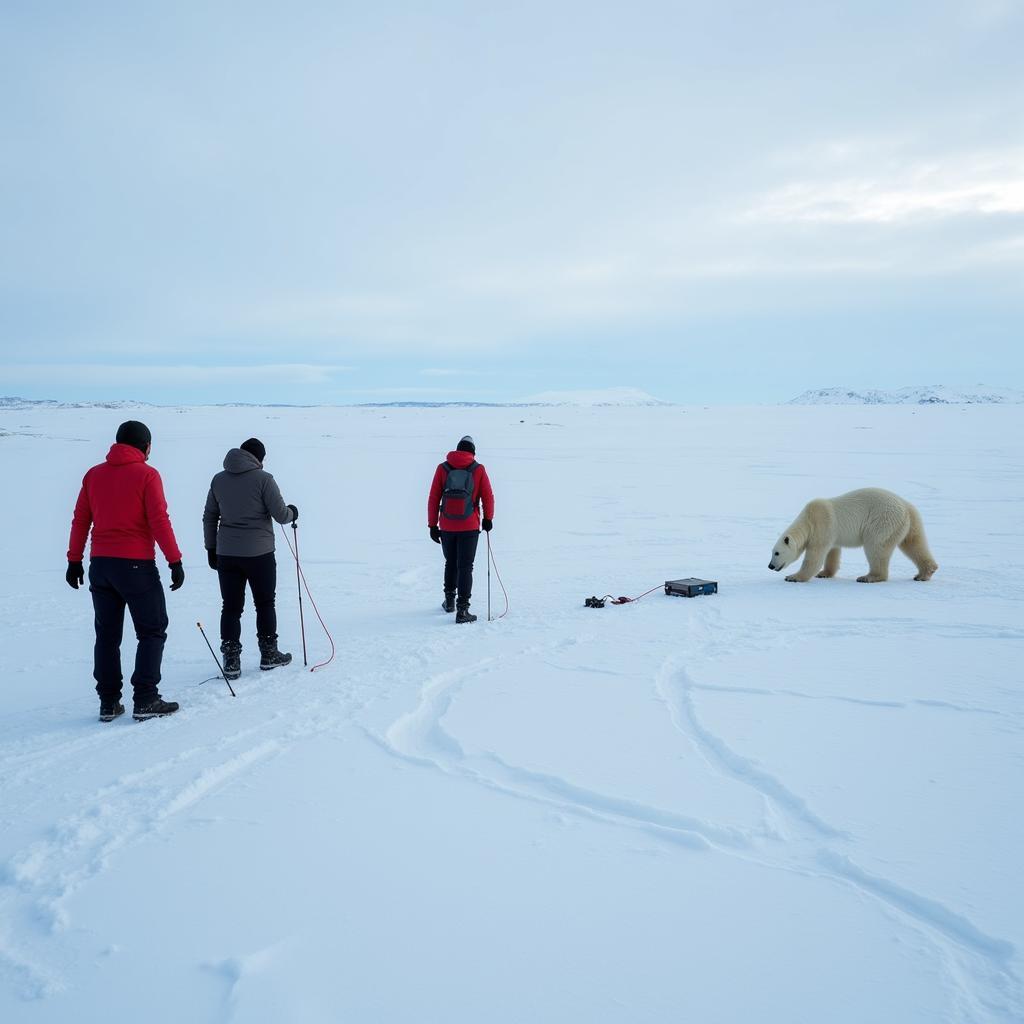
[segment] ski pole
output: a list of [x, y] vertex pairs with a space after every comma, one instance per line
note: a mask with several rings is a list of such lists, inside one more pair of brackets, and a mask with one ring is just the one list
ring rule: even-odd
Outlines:
[[232, 697], [236, 696], [235, 692], [231, 686], [230, 680], [228, 681], [221, 662], [214, 651], [206, 634], [201, 624], [197, 622], [198, 627], [218, 668], [221, 678], [223, 678], [230, 692]]
[[300, 629], [302, 638], [303, 652], [303, 661], [304, 667], [308, 666], [305, 634], [304, 629], [301, 577], [299, 561], [297, 530], [297, 523], [293, 520], [291, 525], [294, 532], [295, 547], [296, 575], [299, 611], [300, 615]]
[[501, 587], [505, 600], [505, 609], [502, 613], [493, 620], [497, 621], [505, 617], [509, 611], [509, 600], [507, 591], [503, 582], [496, 562], [493, 557], [493, 552], [490, 545], [489, 536], [488, 538], [488, 564], [489, 568], [488, 577], [488, 584], [490, 580], [490, 568], [493, 563], [494, 575]]
[[490, 579], [491, 571], [491, 556], [489, 530], [486, 535], [487, 551], [487, 606], [488, 610], [487, 621], [491, 622], [491, 583]]
[[[336, 653], [335, 643], [320, 613], [298, 561], [297, 549], [287, 538], [287, 533], [283, 524], [279, 524], [282, 536], [289, 548], [291, 554], [296, 561], [297, 575], [304, 591], [331, 646], [331, 654], [326, 661], [315, 664], [310, 668], [310, 672], [314, 672], [329, 665], [334, 660]], [[305, 651], [305, 637], [303, 624], [303, 642]], [[301, 617], [301, 590], [300, 592], [300, 619]]]

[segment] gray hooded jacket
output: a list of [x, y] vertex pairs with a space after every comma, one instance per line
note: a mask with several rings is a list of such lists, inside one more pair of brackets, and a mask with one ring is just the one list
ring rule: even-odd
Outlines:
[[224, 460], [224, 470], [213, 477], [203, 513], [204, 539], [205, 547], [222, 555], [250, 557], [264, 555], [276, 550], [272, 519], [283, 525], [292, 521], [292, 512], [284, 502], [273, 476], [264, 470], [255, 456], [244, 450], [236, 448], [229, 451]]

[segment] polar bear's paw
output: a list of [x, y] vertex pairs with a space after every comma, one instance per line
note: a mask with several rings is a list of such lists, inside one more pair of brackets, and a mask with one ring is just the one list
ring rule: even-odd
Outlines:
[[816, 578], [822, 579], [826, 579], [833, 578], [836, 574], [835, 572], [825, 569], [818, 573]]
[[803, 577], [798, 574], [793, 574], [785, 577], [786, 582], [807, 582], [809, 579], [809, 577]]
[[915, 581], [929, 581], [938, 567], [935, 566], [928, 569], [919, 571], [917, 575], [913, 576]]
[[869, 573], [869, 574], [858, 577], [856, 582], [865, 583], [874, 583], [887, 581], [887, 576]]

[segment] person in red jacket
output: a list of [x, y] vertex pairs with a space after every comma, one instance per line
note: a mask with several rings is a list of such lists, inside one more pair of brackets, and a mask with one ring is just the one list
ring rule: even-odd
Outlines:
[[95, 615], [94, 677], [100, 701], [100, 721], [109, 722], [125, 712], [121, 700], [123, 679], [120, 652], [126, 606], [131, 614], [138, 641], [135, 669], [131, 679], [134, 693], [134, 719], [142, 720], [174, 713], [180, 705], [162, 700], [157, 689], [168, 622], [164, 593], [155, 559], [155, 543], [159, 545], [170, 566], [172, 592], [184, 583], [183, 560], [172, 529], [159, 473], [146, 464], [151, 448], [151, 432], [141, 421], [121, 423], [105, 462], [93, 467], [85, 475], [73, 515], [68, 552], [67, 583], [76, 591], [84, 582], [84, 548], [92, 527], [89, 580]]
[[[428, 497], [427, 516], [431, 539], [441, 545], [445, 560], [443, 609], [447, 612], [457, 611], [455, 623], [476, 622], [476, 616], [468, 612], [471, 595], [473, 566], [481, 528], [488, 532], [492, 529], [494, 512], [494, 496], [486, 469], [475, 460], [475, 442], [468, 434], [436, 469]], [[481, 503], [483, 511], [482, 521], [480, 514]]]

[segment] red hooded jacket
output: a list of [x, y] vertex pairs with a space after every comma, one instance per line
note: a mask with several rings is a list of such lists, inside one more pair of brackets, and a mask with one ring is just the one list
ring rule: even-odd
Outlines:
[[[479, 531], [481, 526], [479, 508], [481, 501], [483, 506], [483, 518], [494, 519], [494, 496], [486, 470], [483, 465], [478, 464], [478, 468], [474, 471], [473, 514], [465, 519], [450, 519], [440, 514], [441, 499], [447, 476], [446, 464], [442, 463], [436, 469], [429, 494], [427, 509], [428, 527], [438, 526], [443, 531]], [[473, 452], [453, 451], [447, 455], [447, 464], [456, 469], [467, 469], [475, 460]]]
[[182, 560], [169, 518], [161, 478], [157, 471], [146, 464], [143, 452], [130, 445], [117, 443], [111, 447], [105, 462], [91, 468], [85, 475], [73, 516], [67, 558], [73, 562], [83, 562], [86, 539], [92, 526], [91, 556], [151, 560], [155, 558], [154, 542], [158, 543], [169, 564]]

